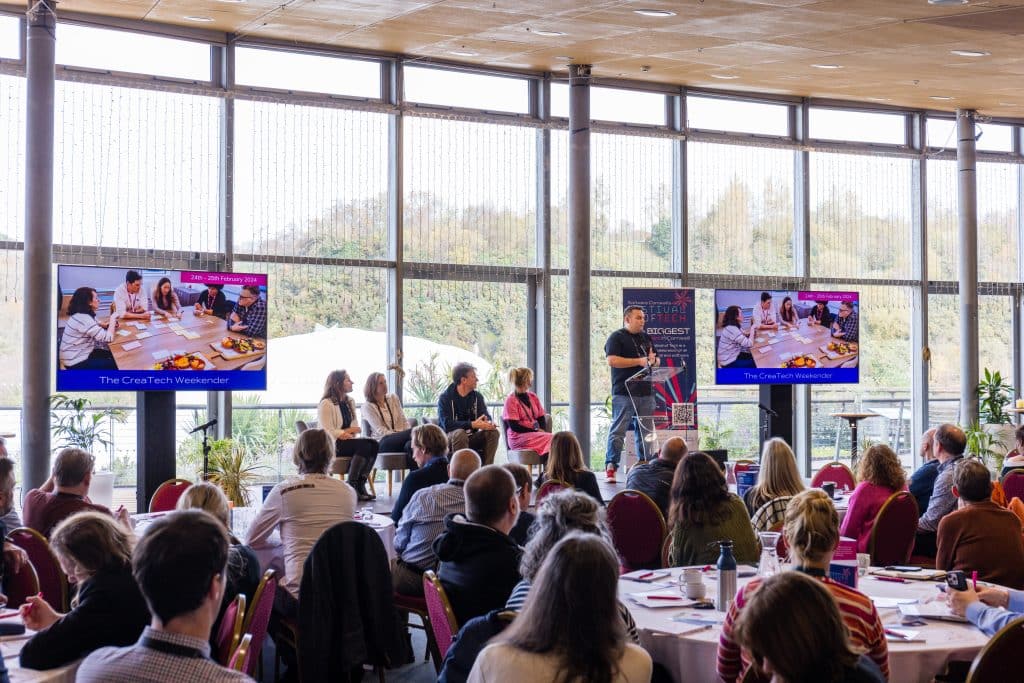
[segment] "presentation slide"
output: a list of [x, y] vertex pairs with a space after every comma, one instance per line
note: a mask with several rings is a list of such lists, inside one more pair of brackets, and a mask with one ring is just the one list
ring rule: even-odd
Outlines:
[[58, 265], [58, 286], [56, 390], [60, 392], [101, 391], [151, 391], [266, 390], [267, 323], [268, 319], [267, 276], [262, 274]]
[[859, 334], [859, 296], [857, 292], [837, 291], [794, 291], [726, 290], [715, 291], [716, 320], [714, 328], [715, 340], [716, 384], [784, 384], [857, 383], [859, 378], [860, 343]]

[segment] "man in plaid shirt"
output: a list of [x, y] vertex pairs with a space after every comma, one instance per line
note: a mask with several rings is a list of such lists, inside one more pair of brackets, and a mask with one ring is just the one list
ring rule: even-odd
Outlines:
[[859, 337], [858, 332], [858, 315], [855, 311], [851, 302], [845, 301], [841, 303], [838, 315], [832, 326], [832, 336], [848, 342], [857, 342]]
[[267, 313], [266, 302], [260, 298], [259, 288], [255, 286], [243, 286], [238, 301], [228, 319], [227, 324], [229, 331], [242, 332], [251, 337], [266, 337], [267, 321]]

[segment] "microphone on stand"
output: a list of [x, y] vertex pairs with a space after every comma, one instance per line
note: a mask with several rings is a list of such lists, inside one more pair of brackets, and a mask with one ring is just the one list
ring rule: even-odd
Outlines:
[[217, 424], [218, 420], [216, 418], [211, 420], [204, 424], [198, 426], [189, 432], [190, 434], [205, 430]]

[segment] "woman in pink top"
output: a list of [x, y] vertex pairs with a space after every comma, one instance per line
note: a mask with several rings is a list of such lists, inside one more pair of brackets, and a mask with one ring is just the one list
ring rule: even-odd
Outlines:
[[513, 368], [509, 374], [509, 379], [515, 390], [507, 397], [503, 409], [502, 418], [507, 434], [509, 448], [514, 450], [521, 449], [533, 450], [543, 457], [548, 454], [553, 433], [543, 431], [541, 420], [545, 416], [545, 411], [538, 397], [529, 390], [533, 380], [533, 372], [528, 368]]
[[889, 446], [882, 444], [877, 444], [868, 448], [861, 459], [858, 469], [858, 477], [860, 481], [850, 498], [848, 511], [843, 521], [840, 531], [841, 536], [857, 539], [857, 552], [866, 554], [872, 529], [879, 511], [888, 498], [897, 492], [906, 489], [905, 473], [897, 456]]

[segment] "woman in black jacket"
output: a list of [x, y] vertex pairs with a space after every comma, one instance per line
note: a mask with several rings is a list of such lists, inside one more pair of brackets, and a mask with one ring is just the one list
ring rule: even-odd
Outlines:
[[71, 583], [77, 584], [78, 590], [68, 614], [59, 614], [43, 598], [29, 597], [20, 610], [26, 627], [38, 631], [24, 646], [20, 655], [21, 666], [34, 669], [49, 669], [59, 667], [81, 658], [100, 647], [111, 646], [126, 646], [135, 643], [150, 620], [148, 608], [132, 574], [131, 563], [132, 544], [127, 530], [107, 514], [96, 512], [82, 512], [69, 517], [58, 525], [51, 534], [50, 544]]

